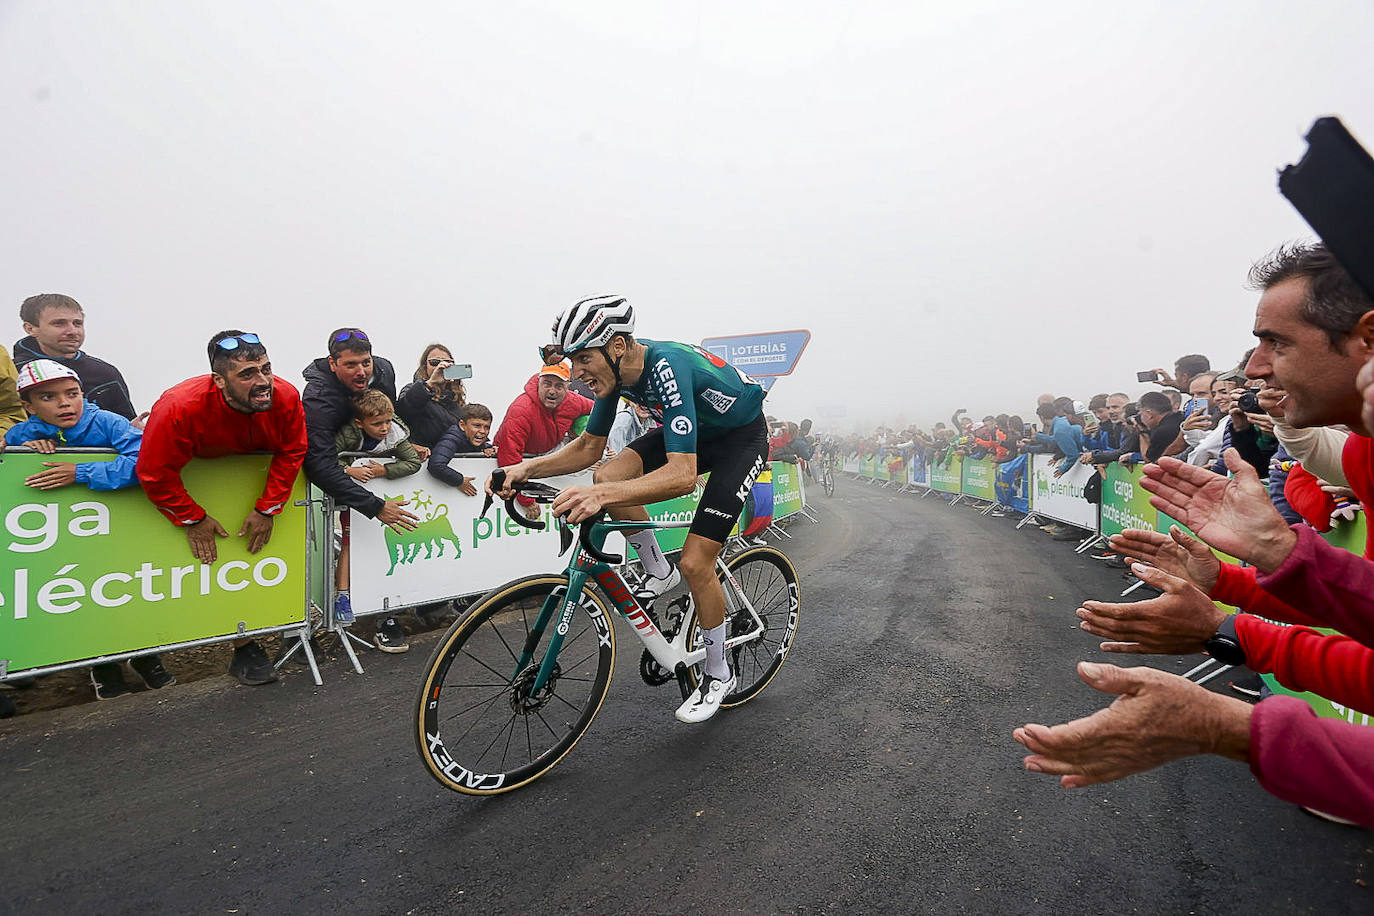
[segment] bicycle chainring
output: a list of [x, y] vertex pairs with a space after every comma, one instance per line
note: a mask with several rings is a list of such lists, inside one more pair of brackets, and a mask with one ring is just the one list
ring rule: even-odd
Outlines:
[[642, 654], [640, 661], [640, 674], [645, 683], [651, 686], [660, 686], [674, 680], [674, 675], [661, 666], [646, 649]]

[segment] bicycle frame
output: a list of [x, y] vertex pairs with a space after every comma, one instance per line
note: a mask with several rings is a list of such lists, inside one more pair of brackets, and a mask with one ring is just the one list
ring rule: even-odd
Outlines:
[[[551, 636], [530, 692], [534, 693], [543, 688], [551, 676], [573, 615], [579, 606], [579, 598], [589, 583], [595, 585], [625, 619], [657, 663], [666, 670], [677, 674], [681, 683], [687, 668], [703, 662], [706, 649], [687, 649], [688, 628], [684, 625], [670, 643], [639, 602], [614, 567], [586, 556], [580, 544], [575, 542], [566, 571], [569, 583], [564, 590], [556, 589], [546, 598], [528, 636], [516, 665], [514, 676], [523, 671], [533, 662], [535, 648], [556, 616], [558, 623]], [[722, 559], [718, 556], [717, 563], [730, 587], [725, 590], [728, 617], [732, 601], [749, 611], [755, 626], [748, 632], [726, 639], [726, 649], [755, 638], [765, 629], [762, 620]], [[598, 523], [592, 527], [591, 538], [593, 545], [600, 551], [609, 532], [619, 530], [667, 529], [689, 527], [690, 522], [662, 523], [627, 521]], [[610, 637], [597, 635], [604, 645]]]

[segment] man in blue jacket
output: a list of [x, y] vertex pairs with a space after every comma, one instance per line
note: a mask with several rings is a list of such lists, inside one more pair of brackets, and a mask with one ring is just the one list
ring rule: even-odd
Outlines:
[[[47, 359], [33, 359], [19, 369], [17, 383], [20, 400], [31, 418], [6, 430], [3, 443], [8, 446], [23, 446], [44, 454], [53, 454], [59, 447], [110, 448], [119, 454], [111, 461], [68, 462], [44, 461], [44, 470], [26, 477], [25, 484], [36, 489], [49, 490], [80, 483], [94, 490], [117, 490], [137, 484], [136, 463], [143, 434], [124, 417], [85, 400], [78, 373], [66, 365]], [[97, 699], [110, 699], [129, 693], [117, 661], [94, 666], [90, 671]], [[176, 682], [154, 653], [130, 660], [130, 665], [151, 689], [158, 689]]]

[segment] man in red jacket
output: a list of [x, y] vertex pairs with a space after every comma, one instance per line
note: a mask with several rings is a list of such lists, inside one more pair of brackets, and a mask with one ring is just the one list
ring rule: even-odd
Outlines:
[[[212, 336], [207, 347], [212, 373], [189, 379], [166, 391], [154, 405], [145, 429], [136, 472], [150, 501], [175, 524], [185, 528], [192, 554], [205, 565], [217, 560], [216, 539], [229, 534], [187, 491], [181, 477], [182, 468], [194, 457], [209, 458], [266, 451], [274, 453], [263, 490], [237, 532], [239, 537], [246, 537], [249, 553], [257, 553], [270, 541], [275, 517], [287, 502], [306, 453], [305, 421], [300, 395], [292, 385], [274, 377], [266, 349], [256, 334], [227, 329]], [[263, 649], [253, 639], [239, 642], [228, 672], [246, 685], [266, 684], [277, 678]]]
[[[493, 441], [498, 451], [498, 465], [502, 467], [518, 464], [525, 455], [537, 455], [551, 451], [563, 442], [576, 419], [591, 414], [594, 401], [568, 390], [570, 372], [565, 363], [544, 367], [527, 381], [524, 391], [509, 405]], [[526, 497], [518, 497], [530, 518], [537, 518], [539, 510], [536, 504]]]

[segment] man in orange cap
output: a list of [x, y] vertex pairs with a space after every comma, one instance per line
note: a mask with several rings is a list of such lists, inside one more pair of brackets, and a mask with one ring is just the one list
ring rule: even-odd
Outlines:
[[[567, 389], [571, 372], [565, 362], [546, 365], [527, 381], [524, 390], [508, 407], [493, 441], [498, 451], [498, 465], [504, 467], [519, 463], [525, 455], [537, 455], [551, 451], [563, 442], [577, 419], [589, 415], [594, 405], [593, 401]], [[538, 516], [538, 506], [526, 497], [520, 497], [520, 501], [532, 519]]]

